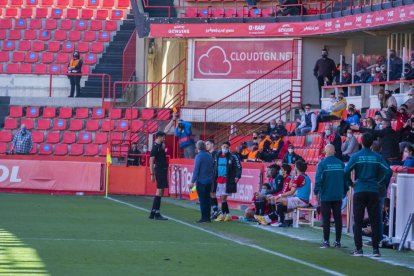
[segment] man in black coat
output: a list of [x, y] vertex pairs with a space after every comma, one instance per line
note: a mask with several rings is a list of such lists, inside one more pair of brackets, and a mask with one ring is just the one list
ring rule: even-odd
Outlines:
[[217, 183], [216, 196], [221, 198], [222, 206], [220, 215], [214, 221], [231, 221], [231, 217], [229, 215], [230, 211], [227, 202], [227, 197], [232, 194], [237, 192], [237, 183], [241, 177], [242, 173], [242, 169], [241, 164], [236, 156], [230, 152], [230, 142], [224, 142], [221, 147], [221, 151], [217, 153], [215, 164], [215, 183]]
[[319, 97], [319, 101], [321, 104], [322, 91], [321, 87], [325, 85], [325, 81], [327, 86], [328, 85], [332, 85], [333, 80], [334, 78], [337, 74], [337, 70], [335, 62], [332, 59], [328, 58], [328, 52], [326, 48], [322, 49], [322, 58], [318, 59], [313, 70], [314, 74], [318, 81]]

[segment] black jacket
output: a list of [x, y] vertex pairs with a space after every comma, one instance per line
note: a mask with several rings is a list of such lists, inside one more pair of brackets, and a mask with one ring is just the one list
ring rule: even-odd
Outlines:
[[[228, 153], [226, 154], [227, 164], [226, 168], [227, 172], [227, 178], [226, 176], [227, 181], [226, 186], [226, 193], [236, 193], [237, 191], [237, 183], [235, 182], [235, 178], [236, 178], [240, 179], [242, 174], [242, 167], [240, 162], [238, 158], [232, 153]], [[215, 169], [215, 174], [214, 172], [215, 182], [217, 182], [217, 180], [218, 160], [222, 154], [220, 150], [216, 156], [215, 165], [214, 163]]]
[[386, 127], [388, 128], [378, 130], [374, 130], [365, 128], [361, 128], [361, 133], [367, 132], [371, 133], [376, 138], [380, 138], [381, 154], [385, 159], [397, 159], [401, 158], [399, 146], [400, 138], [400, 133], [395, 131], [390, 127]]
[[322, 58], [318, 59], [313, 70], [314, 72], [315, 77], [321, 76], [323, 77], [327, 77], [331, 79], [337, 74], [337, 70], [335, 62], [332, 59], [328, 58]]
[[288, 156], [290, 155], [289, 152], [287, 152], [284, 157], [282, 163], [291, 164], [295, 164], [296, 161], [300, 160], [304, 161], [304, 159], [299, 155], [294, 152], [293, 151], [292, 158], [292, 163], [288, 163]]

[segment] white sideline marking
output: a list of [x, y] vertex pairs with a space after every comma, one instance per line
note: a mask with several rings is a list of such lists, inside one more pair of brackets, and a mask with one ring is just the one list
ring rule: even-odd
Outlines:
[[[328, 269], [300, 260], [278, 252], [274, 251], [249, 243], [244, 242], [233, 238], [226, 237], [208, 230], [191, 224], [171, 217], [162, 215], [172, 221], [201, 231], [220, 238], [229, 241], [245, 246], [253, 248], [263, 252], [283, 258], [293, 262], [295, 262], [314, 269], [324, 272], [331, 275], [344, 276], [344, 274]], [[106, 197], [106, 199], [128, 206], [132, 208], [140, 210], [146, 212], [151, 211], [145, 208], [134, 205], [130, 203], [115, 199], [110, 197]]]

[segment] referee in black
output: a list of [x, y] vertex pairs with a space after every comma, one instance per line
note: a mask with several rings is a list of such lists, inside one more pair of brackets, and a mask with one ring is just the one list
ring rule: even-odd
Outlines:
[[156, 192], [156, 196], [154, 197], [153, 206], [150, 214], [149, 219], [162, 220], [168, 220], [167, 218], [163, 217], [160, 213], [161, 197], [163, 196], [165, 188], [168, 188], [168, 164], [165, 151], [165, 140], [166, 134], [163, 132], [157, 132], [155, 135], [155, 139], [150, 155], [150, 166], [151, 180], [152, 182], [156, 181], [157, 188]]

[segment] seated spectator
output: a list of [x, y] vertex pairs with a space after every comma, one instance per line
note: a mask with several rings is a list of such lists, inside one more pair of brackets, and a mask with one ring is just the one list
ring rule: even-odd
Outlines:
[[347, 104], [344, 94], [345, 93], [340, 93], [338, 97], [338, 101], [332, 106], [332, 111], [328, 114], [330, 115], [320, 115], [318, 118], [320, 122], [327, 122], [333, 120], [338, 120], [342, 118], [342, 115], [345, 110], [346, 110]]
[[397, 112], [397, 116], [396, 114], [397, 119], [396, 128], [395, 130], [400, 130], [410, 118], [411, 117], [409, 113], [407, 112], [408, 108], [408, 106], [404, 104], [402, 104]]
[[282, 161], [282, 163], [285, 163], [290, 165], [295, 163], [300, 160], [304, 161], [303, 157], [302, 157], [294, 152], [294, 147], [291, 143], [288, 148], [288, 152], [285, 155]]
[[405, 159], [402, 166], [410, 168], [414, 168], [414, 158], [413, 156], [414, 150], [413, 146], [407, 146], [404, 148], [404, 152], [403, 154]]
[[[259, 134], [258, 132], [253, 132], [252, 137], [252, 144], [255, 143], [259, 144], [260, 143]], [[250, 146], [251, 148], [251, 145]]]
[[407, 106], [407, 111], [409, 115], [414, 115], [414, 98], [413, 96], [414, 92], [414, 88], [411, 88], [411, 91], [406, 95], [410, 98], [403, 104]]
[[356, 108], [355, 104], [348, 104], [348, 109], [352, 108], [353, 110], [354, 108], [354, 112], [359, 118], [360, 120], [362, 116], [363, 115], [361, 115], [359, 110]]
[[394, 96], [392, 96], [392, 91], [388, 90], [385, 90], [385, 92], [382, 88], [378, 93], [378, 99], [380, 103], [381, 109], [381, 115], [384, 120], [391, 120], [396, 118], [397, 106], [397, 102]]
[[375, 123], [375, 127], [374, 128], [375, 130], [379, 130], [382, 129], [382, 122], [384, 121], [382, 116], [381, 116], [380, 112], [377, 112], [375, 115], [374, 119]]
[[[340, 86], [341, 85], [351, 84], [352, 82], [352, 76], [347, 70], [343, 70], [342, 73], [342, 81], [339, 82]], [[348, 87], [344, 87], [342, 88], [344, 95], [344, 96], [348, 96]]]
[[343, 143], [341, 147], [342, 153], [342, 160], [345, 162], [349, 161], [350, 158], [352, 154], [358, 151], [359, 151], [359, 145], [357, 140], [352, 129], [348, 129], [347, 132], [347, 137]]
[[404, 76], [400, 79], [405, 80], [413, 80], [414, 78], [414, 68], [409, 64], [407, 62], [404, 66]]
[[335, 149], [335, 157], [341, 160], [342, 160], [342, 154], [341, 147], [342, 143], [341, 138], [338, 134], [333, 131], [332, 125], [329, 124], [325, 126], [325, 132], [321, 134], [322, 138], [321, 142], [319, 146], [319, 155], [320, 159], [321, 159], [325, 158], [325, 154], [324, 149], [326, 145], [330, 144], [334, 145]]
[[311, 104], [307, 104], [304, 109], [302, 106], [299, 111], [301, 118], [300, 120], [298, 119], [299, 124], [295, 131], [296, 136], [302, 136], [309, 132], [315, 132], [317, 128], [317, 117], [315, 113], [311, 111]]
[[320, 110], [319, 115], [326, 115], [331, 114], [329, 113], [333, 111], [332, 110], [337, 101], [336, 97], [334, 92], [332, 92], [331, 94], [330, 92], [329, 102], [327, 108], [323, 109]]
[[341, 121], [339, 129], [339, 133], [341, 136], [346, 135], [346, 131], [348, 130], [351, 125], [356, 125], [360, 126], [360, 118], [357, 113], [353, 107], [349, 107], [347, 113], [347, 119], [343, 121]]
[[363, 126], [366, 128], [371, 129], [375, 129], [376, 125], [375, 120], [373, 118], [369, 117], [365, 119], [364, 120]]
[[257, 143], [253, 143], [253, 145], [251, 151], [248, 155], [247, 159], [244, 161], [251, 162], [261, 162], [261, 154], [259, 150], [259, 147]]
[[240, 153], [243, 161], [247, 159], [249, 154], [251, 151], [251, 149], [247, 147], [247, 142], [242, 142], [241, 147], [241, 151]]
[[287, 136], [288, 132], [283, 121], [281, 120], [279, 120], [275, 129], [275, 132], [281, 136], [282, 137]]
[[280, 10], [278, 10], [277, 15], [287, 16], [288, 15], [292, 16], [301, 15], [306, 15], [306, 10], [301, 4], [302, 1], [300, 0], [279, 0], [280, 6], [281, 4]]
[[270, 150], [270, 146], [272, 142], [271, 138], [263, 131], [261, 132], [260, 133], [260, 141], [258, 145], [260, 151], [261, 150], [263, 152], [269, 152]]
[[283, 147], [280, 149], [278, 157], [275, 159], [283, 159], [288, 151], [288, 149], [291, 144], [292, 143], [288, 140], [284, 141], [283, 140], [284, 144]]
[[276, 132], [276, 120], [273, 119], [271, 120], [270, 121], [267, 128], [267, 135], [269, 135], [269, 137], [272, 133]]
[[137, 155], [141, 154], [141, 153], [137, 147], [137, 143], [132, 143], [131, 147], [128, 151], [127, 164], [130, 166], [139, 166], [140, 162], [141, 164], [140, 157]]
[[270, 159], [273, 160], [278, 159], [278, 157], [284, 145], [284, 137], [279, 135], [278, 133], [274, 133], [271, 137], [273, 142], [272, 143], [270, 147]]
[[413, 146], [414, 144], [414, 114], [404, 125], [402, 129], [398, 132], [401, 134], [402, 138], [402, 142], [399, 143], [400, 151], [402, 152], [405, 147], [408, 146]]

